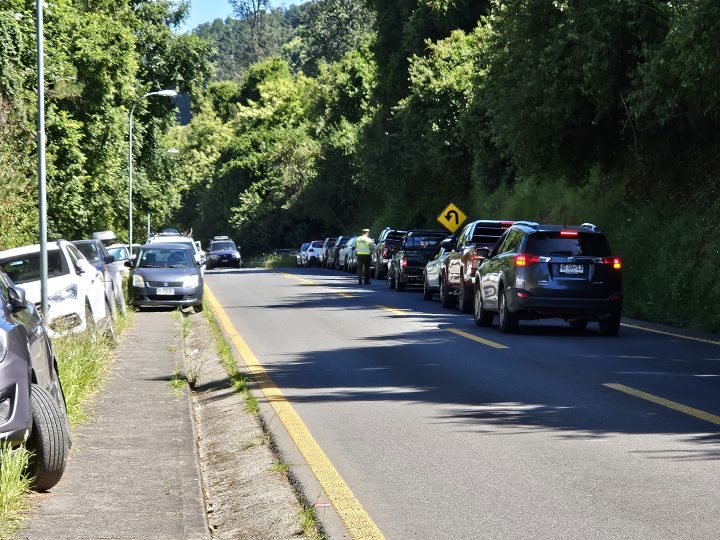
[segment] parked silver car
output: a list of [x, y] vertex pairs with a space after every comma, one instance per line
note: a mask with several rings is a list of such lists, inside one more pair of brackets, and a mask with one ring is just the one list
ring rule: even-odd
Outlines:
[[53, 350], [41, 318], [35, 306], [26, 300], [25, 291], [15, 286], [5, 273], [0, 270], [0, 442], [14, 445], [25, 444], [32, 453], [28, 474], [34, 478], [33, 485], [36, 490], [43, 491], [52, 488], [62, 477], [71, 443], [64, 398]]
[[201, 268], [205, 260], [196, 261], [191, 247], [181, 243], [154, 243], [143, 245], [134, 262], [127, 261], [126, 265], [132, 269], [129, 284], [129, 295], [131, 304], [139, 307], [148, 306], [192, 306], [197, 313], [203, 310], [203, 297], [204, 283]]

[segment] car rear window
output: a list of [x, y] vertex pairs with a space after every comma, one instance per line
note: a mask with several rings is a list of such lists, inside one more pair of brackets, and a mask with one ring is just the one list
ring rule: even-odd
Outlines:
[[434, 249], [435, 245], [444, 239], [446, 235], [418, 234], [414, 234], [407, 237], [405, 241], [405, 248], [424, 249]]
[[408, 231], [389, 231], [386, 237], [386, 241], [392, 241], [397, 242], [401, 240], [405, 235]]
[[507, 227], [488, 225], [478, 225], [473, 232], [471, 243], [494, 244], [500, 238], [507, 228]]
[[[32, 253], [14, 257], [0, 261], [0, 265], [6, 273], [15, 284], [19, 284], [41, 280], [39, 253]], [[48, 266], [48, 277], [51, 278], [69, 274], [69, 269], [65, 257], [64, 258], [59, 250], [50, 250], [47, 252]]]
[[322, 248], [323, 246], [323, 241], [314, 241], [311, 243], [311, 247], [314, 248]]
[[538, 232], [528, 236], [525, 252], [537, 255], [596, 256], [607, 256], [611, 255], [611, 251], [605, 235], [594, 233], [579, 233], [577, 237], [562, 237], [560, 232]]

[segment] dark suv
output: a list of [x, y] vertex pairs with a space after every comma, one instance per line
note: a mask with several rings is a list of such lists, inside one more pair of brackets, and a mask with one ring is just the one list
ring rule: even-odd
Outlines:
[[605, 235], [594, 225], [587, 223], [580, 226], [543, 225], [527, 222], [516, 222], [503, 235], [478, 270], [474, 280], [474, 318], [477, 326], [489, 326], [497, 312], [501, 332], [512, 332], [521, 319], [563, 318], [575, 329], [584, 329], [589, 321], [597, 321], [602, 334], [612, 336], [618, 334], [623, 297], [620, 259], [613, 255]]
[[471, 313], [473, 305], [473, 279], [477, 269], [484, 259], [480, 254], [483, 247], [487, 250], [492, 249], [507, 228], [512, 225], [513, 221], [483, 220], [475, 220], [465, 226], [457, 238], [452, 250], [444, 261], [440, 285], [440, 296], [443, 306], [448, 307], [453, 304], [456, 294], [460, 310], [465, 313]]
[[425, 267], [434, 256], [436, 245], [446, 238], [447, 233], [443, 231], [429, 230], [412, 230], [407, 233], [400, 242], [388, 265], [387, 276], [388, 287], [392, 289], [403, 290], [407, 283], [422, 283]]
[[65, 403], [53, 350], [39, 314], [34, 305], [26, 301], [24, 290], [15, 286], [5, 273], [0, 270], [0, 443], [9, 442], [12, 446], [24, 443], [32, 453], [28, 474], [34, 478], [33, 485], [36, 490], [43, 491], [55, 486], [62, 476], [70, 446], [70, 438]]

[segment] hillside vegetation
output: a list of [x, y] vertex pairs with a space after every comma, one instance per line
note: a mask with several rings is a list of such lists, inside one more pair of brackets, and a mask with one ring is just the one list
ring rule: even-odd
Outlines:
[[[216, 234], [232, 234], [248, 255], [370, 225], [374, 234], [384, 227], [436, 226], [435, 217], [452, 200], [471, 217], [522, 219], [565, 223], [594, 222], [608, 232], [614, 250], [624, 259], [627, 315], [720, 332], [720, 288], [715, 277], [720, 263], [720, 239], [708, 231], [720, 215], [719, 155], [720, 69], [716, 38], [720, 30], [720, 5], [714, 0], [621, 0], [610, 2], [511, 0], [317, 0], [285, 10], [270, 9], [270, 2], [235, 0], [236, 17], [202, 26], [186, 37], [160, 33], [173, 45], [159, 51], [144, 42], [146, 20], [127, 7], [127, 19], [111, 17], [117, 33], [108, 48], [124, 35], [133, 48], [121, 47], [117, 54], [88, 55], [127, 63], [142, 83], [98, 109], [83, 83], [52, 83], [73, 98], [91, 100], [55, 110], [62, 140], [50, 177], [73, 194], [82, 186], [117, 186], [105, 193], [105, 187], [84, 206], [72, 198], [54, 211], [56, 231], [81, 231], [106, 213], [106, 201], [117, 201], [103, 224], [122, 224], [123, 126], [129, 103], [143, 90], [169, 84], [193, 88], [194, 121], [160, 136], [168, 120], [156, 109], [170, 106], [162, 100], [144, 102], [145, 137], [137, 150], [145, 181], [139, 203], [152, 212], [155, 223], [174, 221], [204, 239]], [[32, 148], [27, 145], [0, 164], [0, 175], [14, 179], [4, 204], [13, 211], [10, 230], [27, 231], [22, 207], [32, 189]], [[76, 77], [78, 68], [99, 76], [106, 96], [113, 76], [75, 59], [88, 48], [106, 49], [92, 37], [70, 39], [54, 61], [75, 66], [58, 71]], [[33, 106], [26, 99], [7, 122], [0, 114], [3, 141], [26, 137]], [[0, 96], [5, 102], [23, 98], [7, 88], [8, 81], [24, 81], [25, 92], [33, 87], [26, 72], [4, 76], [10, 62], [0, 58]], [[21, 21], [7, 16], [0, 26], [0, 41]], [[133, 2], [145, 9], [168, 9], [168, 2]], [[201, 59], [213, 57], [218, 68], [211, 77]], [[181, 154], [169, 160], [159, 150], [176, 146]], [[170, 52], [180, 49], [184, 63], [177, 64]], [[77, 32], [90, 32], [87, 24], [71, 26]], [[148, 68], [168, 70], [148, 77]], [[153, 50], [152, 63], [142, 51]], [[17, 57], [32, 56], [21, 48]]]

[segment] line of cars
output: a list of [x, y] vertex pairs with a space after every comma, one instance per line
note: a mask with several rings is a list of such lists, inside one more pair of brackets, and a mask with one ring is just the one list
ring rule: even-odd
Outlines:
[[[458, 234], [449, 235], [443, 231], [419, 229], [410, 230], [384, 229], [379, 236], [371, 260], [371, 269], [376, 279], [385, 278], [390, 289], [403, 290], [409, 284], [421, 284], [424, 298], [431, 301], [436, 294], [444, 307], [458, 307], [463, 313], [472, 313], [477, 326], [491, 326], [496, 318], [501, 332], [515, 332], [520, 321], [553, 318], [564, 319], [573, 329], [584, 330], [590, 322], [597, 322], [601, 334], [614, 337], [619, 331], [623, 299], [621, 259], [613, 254], [605, 234], [595, 225], [586, 222], [578, 226], [550, 225], [527, 221], [477, 219], [466, 224]], [[353, 237], [339, 237], [307, 243], [321, 246], [316, 260], [298, 252], [298, 266], [315, 265], [354, 272], [356, 265]]]

